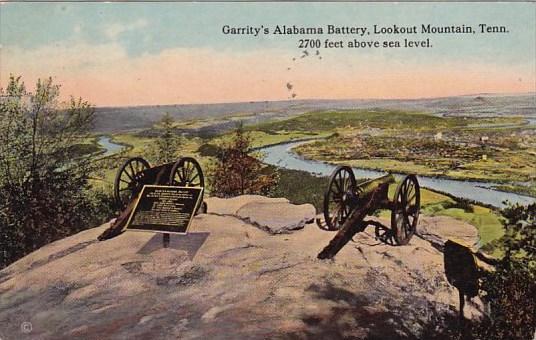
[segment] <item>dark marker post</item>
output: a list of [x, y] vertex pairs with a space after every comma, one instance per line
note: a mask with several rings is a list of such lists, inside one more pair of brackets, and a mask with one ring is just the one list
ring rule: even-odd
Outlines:
[[167, 248], [169, 247], [170, 239], [170, 234], [168, 233], [163, 233], [163, 248]]

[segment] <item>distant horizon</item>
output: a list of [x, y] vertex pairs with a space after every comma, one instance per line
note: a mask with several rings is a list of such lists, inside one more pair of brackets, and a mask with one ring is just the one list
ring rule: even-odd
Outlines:
[[429, 100], [450, 98], [459, 97], [476, 97], [480, 96], [503, 97], [510, 97], [534, 95], [536, 101], [536, 91], [530, 91], [528, 92], [496, 93], [490, 93], [486, 92], [444, 96], [423, 97], [407, 98], [326, 98], [301, 98], [274, 100], [235, 101], [225, 102], [186, 103], [153, 104], [116, 105], [110, 105], [100, 106], [91, 104], [96, 108], [117, 108], [140, 107], [167, 106], [184, 106], [207, 105], [243, 104], [249, 104], [269, 102], [285, 102], [308, 101], [401, 101], [424, 100]]

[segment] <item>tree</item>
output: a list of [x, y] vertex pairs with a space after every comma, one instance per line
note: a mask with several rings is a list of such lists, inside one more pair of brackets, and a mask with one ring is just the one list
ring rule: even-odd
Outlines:
[[243, 125], [239, 124], [235, 131], [231, 141], [222, 145], [220, 149], [220, 153], [217, 158], [217, 162], [212, 172], [212, 193], [217, 196], [224, 197], [230, 197], [247, 194], [258, 194], [267, 195], [274, 188], [277, 183], [277, 174], [271, 171], [266, 167], [255, 157], [250, 155], [251, 149], [251, 138], [244, 130]]
[[88, 179], [90, 173], [97, 167], [92, 156], [80, 156], [73, 147], [83, 141], [87, 136], [93, 122], [94, 110], [88, 102], [72, 98], [66, 103], [59, 102], [60, 86], [53, 83], [51, 78], [37, 81], [34, 93], [27, 92], [25, 86], [20, 77], [11, 76], [6, 89], [0, 89], [0, 223], [0, 268], [49, 242], [82, 229], [106, 210], [102, 202], [102, 195], [91, 191]]
[[505, 218], [505, 234], [500, 240], [499, 245], [505, 255], [496, 267], [494, 272], [488, 273], [483, 277], [482, 288], [485, 292], [485, 299], [489, 304], [490, 310], [489, 317], [477, 326], [475, 332], [475, 338], [490, 339], [532, 339], [536, 333], [536, 202], [527, 206], [515, 205], [506, 208], [501, 212]]
[[516, 260], [535, 271], [536, 269], [536, 202], [527, 206], [519, 205], [511, 205], [504, 209], [502, 213], [506, 220], [506, 232], [501, 240], [500, 245], [504, 252], [506, 261]]
[[176, 161], [178, 151], [182, 143], [181, 138], [174, 133], [174, 124], [175, 122], [172, 116], [167, 112], [158, 123], [161, 133], [156, 142], [150, 150], [151, 158], [158, 164], [168, 163]]

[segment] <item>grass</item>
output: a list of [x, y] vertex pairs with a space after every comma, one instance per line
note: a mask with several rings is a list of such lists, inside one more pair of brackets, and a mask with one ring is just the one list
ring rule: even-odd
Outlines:
[[146, 152], [147, 146], [152, 142], [152, 138], [136, 136], [138, 135], [131, 133], [125, 133], [123, 134], [116, 134], [112, 135], [112, 142], [122, 144], [130, 146], [127, 154], [131, 156], [137, 156], [142, 155]]
[[504, 229], [501, 217], [498, 213], [488, 208], [476, 205], [472, 205], [474, 211], [470, 212], [460, 208], [451, 207], [453, 200], [450, 198], [450, 204], [448, 200], [425, 204], [423, 204], [422, 213], [429, 216], [446, 216], [463, 221], [476, 227], [478, 231], [480, 239], [480, 246], [483, 247], [498, 239], [504, 235]]
[[[330, 161], [330, 163], [337, 164], [347, 164], [353, 167], [374, 170], [388, 171], [397, 173], [416, 174], [424, 176], [436, 176], [462, 180], [491, 181], [495, 182], [516, 181], [523, 182], [529, 180], [534, 174], [534, 169], [527, 164], [521, 169], [514, 170], [505, 162], [500, 164], [492, 161], [476, 161], [469, 164], [464, 164], [463, 169], [453, 170], [446, 170], [437, 168], [441, 160], [437, 159], [427, 164], [418, 164], [413, 161], [406, 161], [384, 158], [373, 158], [371, 159], [360, 159], [340, 160]], [[533, 184], [529, 186], [502, 185], [498, 188], [504, 191], [527, 194], [536, 197], [536, 186]], [[310, 154], [304, 155], [301, 153], [304, 157], [312, 159], [323, 159]], [[520, 154], [514, 157], [521, 157]], [[449, 160], [443, 160], [445, 163]]]
[[512, 192], [524, 195], [533, 196], [531, 197], [536, 197], [536, 181], [532, 180], [529, 186], [515, 185], [501, 185], [495, 186], [495, 189], [504, 191], [508, 192]]
[[[256, 148], [285, 142], [289, 142], [294, 140], [298, 140], [306, 138], [321, 138], [326, 137], [330, 134], [325, 132], [316, 133], [295, 131], [289, 132], [284, 131], [274, 132], [269, 133], [264, 131], [252, 130], [246, 129], [251, 139], [253, 148]], [[217, 137], [210, 140], [210, 144], [217, 145], [221, 145], [230, 141], [233, 135], [232, 132]]]
[[316, 207], [317, 213], [322, 211], [322, 208], [324, 196], [324, 191], [329, 182], [327, 177], [320, 177], [314, 176], [309, 173], [304, 171], [292, 170], [281, 168], [277, 168], [280, 178], [277, 186], [274, 191], [270, 193], [270, 197], [286, 197], [291, 203], [298, 204], [302, 204], [309, 203]]
[[100, 153], [104, 153], [104, 149], [95, 143], [81, 143], [79, 144], [75, 144], [70, 146], [69, 148], [69, 152], [72, 158], [73, 157], [82, 157], [88, 155]]
[[443, 174], [443, 172], [436, 169], [431, 168], [421, 164], [416, 164], [411, 161], [401, 161], [390, 159], [373, 159], [363, 160], [356, 159], [352, 160], [333, 162], [334, 163], [342, 163], [347, 164], [353, 167], [375, 170], [387, 171], [389, 172], [400, 173], [417, 174], [427, 176], [438, 176]]
[[[112, 134], [112, 142], [125, 145], [127, 149], [120, 156], [116, 155], [109, 157], [103, 161], [103, 167], [98, 173], [93, 175], [93, 185], [97, 188], [108, 190], [112, 190], [116, 174], [119, 168], [127, 158], [136, 157], [141, 157], [147, 160], [152, 165], [157, 165], [151, 157], [151, 148], [155, 142], [155, 138], [139, 136], [135, 133]], [[202, 140], [199, 138], [183, 138], [181, 146], [180, 154], [177, 155], [177, 159], [181, 156], [192, 156], [199, 160], [203, 168], [207, 165], [208, 159], [198, 158], [197, 151]]]

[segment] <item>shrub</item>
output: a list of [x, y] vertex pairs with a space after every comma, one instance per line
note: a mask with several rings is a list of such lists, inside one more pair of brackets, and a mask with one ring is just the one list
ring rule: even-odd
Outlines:
[[174, 126], [175, 122], [172, 116], [167, 112], [158, 123], [158, 136], [155, 142], [151, 144], [148, 151], [150, 160], [155, 164], [162, 164], [176, 161], [179, 155], [179, 151], [182, 143], [182, 138], [176, 134], [175, 135]]
[[270, 194], [271, 197], [286, 197], [291, 203], [298, 204], [310, 203], [315, 206], [317, 212], [321, 212], [323, 208], [324, 192], [329, 182], [328, 177], [318, 177], [304, 171], [284, 169], [284, 168], [277, 169], [279, 176], [279, 181], [273, 190]]
[[474, 211], [474, 206], [472, 205], [472, 201], [468, 199], [456, 197], [454, 202], [446, 202], [446, 204], [444, 204], [444, 209], [454, 208], [461, 209], [468, 213], [473, 213]]
[[222, 152], [222, 151], [218, 146], [211, 144], [205, 143], [207, 144], [203, 144], [198, 148], [197, 152], [202, 156], [207, 157], [218, 157]]
[[11, 76], [6, 90], [0, 90], [0, 261], [1, 268], [32, 251], [52, 241], [64, 237], [82, 229], [111, 212], [105, 193], [91, 191], [88, 181], [90, 173], [98, 166], [94, 160], [94, 155], [81, 155], [71, 146], [79, 144], [86, 137], [93, 120], [93, 109], [88, 102], [73, 98], [67, 103], [59, 103], [59, 86], [54, 84], [51, 78], [43, 81], [39, 80], [33, 94], [26, 91], [24, 83], [18, 78]]
[[211, 188], [211, 193], [220, 197], [230, 197], [247, 194], [255, 194], [268, 195], [275, 186], [278, 180], [278, 176], [276, 172], [271, 171], [258, 159], [250, 154], [251, 146], [251, 140], [248, 134], [244, 132], [243, 126], [239, 125], [235, 131], [231, 142], [227, 143], [222, 146], [215, 165], [211, 170], [212, 175]]

